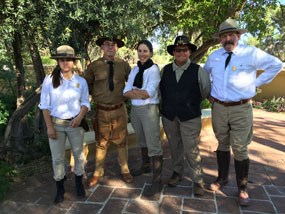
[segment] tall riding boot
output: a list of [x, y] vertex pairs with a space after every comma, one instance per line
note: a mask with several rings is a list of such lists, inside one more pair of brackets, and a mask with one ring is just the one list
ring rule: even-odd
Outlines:
[[144, 173], [149, 173], [151, 171], [150, 164], [150, 159], [148, 155], [148, 148], [146, 147], [142, 147], [141, 149], [142, 161], [142, 165], [140, 169], [134, 170], [131, 174], [134, 176], [139, 176], [143, 174]]
[[249, 205], [249, 197], [240, 197], [243, 195], [248, 195], [247, 190], [248, 175], [249, 167], [249, 159], [246, 159], [242, 161], [235, 160], [235, 163], [236, 179], [239, 192], [239, 203], [241, 206], [245, 206]]
[[221, 151], [217, 150], [217, 155], [218, 173], [218, 177], [215, 182], [210, 185], [210, 189], [214, 191], [216, 191], [220, 189], [220, 188], [228, 183], [229, 170], [230, 162], [230, 151]]
[[79, 176], [75, 175], [75, 182], [77, 194], [78, 197], [83, 197], [81, 198], [85, 197], [86, 194], [85, 191], [82, 181], [83, 175]]
[[148, 197], [153, 195], [161, 191], [163, 187], [162, 181], [161, 178], [163, 162], [163, 157], [161, 156], [154, 156], [152, 157], [153, 171], [153, 178], [152, 183], [150, 187], [151, 188], [146, 189], [146, 191], [144, 191], [143, 195]]
[[64, 188], [64, 182], [65, 178], [61, 179], [63, 180], [57, 181], [56, 182], [57, 192], [55, 198], [54, 203], [57, 203], [55, 204], [63, 202], [64, 198], [65, 189]]

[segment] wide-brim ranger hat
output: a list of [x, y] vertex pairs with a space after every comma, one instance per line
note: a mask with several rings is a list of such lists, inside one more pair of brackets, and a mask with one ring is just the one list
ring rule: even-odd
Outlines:
[[118, 47], [119, 48], [123, 47], [125, 44], [122, 40], [115, 37], [112, 38], [108, 37], [101, 37], [97, 39], [96, 42], [97, 45], [100, 46], [106, 41], [111, 41], [116, 43]]
[[192, 53], [196, 51], [197, 50], [197, 46], [189, 42], [189, 40], [187, 36], [183, 36], [184, 35], [180, 36], [177, 36], [175, 40], [173, 45], [171, 45], [167, 46], [167, 52], [171, 55], [173, 56], [173, 54], [175, 47], [180, 46], [187, 45], [192, 52]]
[[218, 38], [219, 38], [221, 34], [228, 32], [239, 32], [241, 34], [245, 33], [248, 31], [245, 29], [239, 28], [239, 27], [236, 20], [231, 18], [226, 19], [224, 22], [222, 22], [219, 27], [219, 32], [216, 32], [213, 36], [213, 38], [217, 39]]
[[58, 47], [56, 51], [56, 54], [51, 56], [50, 58], [52, 59], [56, 59], [65, 58], [72, 59], [76, 60], [81, 58], [82, 57], [75, 56], [75, 54], [74, 49], [70, 46], [66, 45], [62, 45]]

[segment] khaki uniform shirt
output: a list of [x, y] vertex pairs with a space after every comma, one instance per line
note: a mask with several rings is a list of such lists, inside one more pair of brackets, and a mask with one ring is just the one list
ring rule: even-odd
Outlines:
[[104, 58], [99, 58], [88, 66], [86, 75], [85, 75], [88, 85], [90, 94], [92, 95], [94, 101], [99, 103], [110, 104], [117, 104], [123, 102], [125, 99], [123, 95], [123, 90], [128, 76], [131, 69], [130, 65], [122, 59], [115, 58], [113, 66], [114, 70], [113, 80], [114, 82], [114, 90], [112, 91], [109, 90], [109, 83], [108, 79], [109, 73], [109, 64], [107, 64], [107, 60], [103, 59]]

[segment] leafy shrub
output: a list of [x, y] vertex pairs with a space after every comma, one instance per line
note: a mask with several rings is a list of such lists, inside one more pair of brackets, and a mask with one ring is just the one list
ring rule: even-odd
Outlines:
[[12, 166], [7, 163], [3, 161], [0, 161], [0, 200], [2, 200], [5, 194], [8, 190], [10, 187], [10, 183], [13, 179], [13, 178], [17, 176], [17, 174], [16, 170]]
[[15, 103], [16, 97], [12, 95], [0, 95], [0, 136], [3, 136], [5, 131], [5, 129], [7, 125], [9, 118], [15, 110], [16, 108], [16, 101]]
[[272, 97], [274, 98], [266, 99], [260, 102], [258, 101], [253, 101], [253, 107], [266, 110], [272, 112], [285, 112], [285, 97], [276, 97], [278, 98]]
[[201, 109], [204, 109], [211, 108], [211, 103], [207, 100], [209, 99], [204, 99], [201, 104]]

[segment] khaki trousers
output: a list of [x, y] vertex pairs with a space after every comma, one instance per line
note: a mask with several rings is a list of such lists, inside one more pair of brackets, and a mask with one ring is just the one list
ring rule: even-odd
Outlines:
[[223, 151], [230, 151], [230, 145], [232, 149], [235, 159], [239, 161], [243, 160], [248, 159], [248, 148], [247, 148], [251, 141], [253, 136], [253, 117], [252, 104], [248, 103], [236, 106], [232, 106], [226, 107], [218, 103], [213, 103], [212, 108], [212, 124], [214, 132], [219, 144], [218, 146], [218, 150]]
[[199, 142], [199, 137], [201, 129], [201, 116], [184, 122], [181, 122], [177, 117], [172, 121], [171, 121], [164, 117], [162, 117], [162, 121], [163, 125], [168, 141], [171, 153], [171, 158], [172, 162], [173, 170], [180, 174], [183, 174], [184, 168], [184, 155], [188, 166], [190, 171], [190, 176], [193, 182], [198, 183], [203, 183], [201, 161], [200, 152], [198, 146]]
[[127, 127], [128, 119], [125, 104], [119, 108], [114, 110], [108, 111], [103, 110], [99, 109], [97, 111], [97, 124], [99, 135], [95, 135], [98, 136], [96, 147], [96, 159], [95, 157], [96, 164], [96, 168], [93, 174], [95, 176], [104, 176], [104, 163], [110, 143], [113, 143], [117, 145], [118, 159], [121, 169], [121, 174], [129, 173], [128, 162], [128, 155], [127, 134], [128, 136]]

